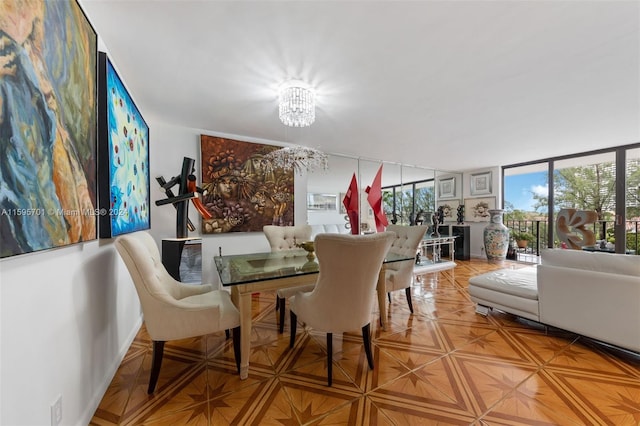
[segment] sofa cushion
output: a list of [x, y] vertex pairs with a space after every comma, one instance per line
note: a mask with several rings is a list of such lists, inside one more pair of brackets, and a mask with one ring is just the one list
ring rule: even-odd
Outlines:
[[534, 300], [538, 300], [537, 281], [537, 266], [532, 266], [519, 269], [502, 269], [475, 276], [469, 279], [470, 291], [472, 286], [484, 288], [502, 293], [529, 299]]
[[618, 254], [591, 252], [579, 250], [557, 249], [545, 249], [541, 251], [541, 263], [545, 265], [570, 268], [635, 276], [640, 276], [640, 261], [637, 256]]
[[311, 225], [311, 237], [313, 240], [317, 234], [323, 233], [342, 234], [346, 234], [350, 233], [350, 230], [346, 228], [344, 223], [340, 224], [321, 224]]

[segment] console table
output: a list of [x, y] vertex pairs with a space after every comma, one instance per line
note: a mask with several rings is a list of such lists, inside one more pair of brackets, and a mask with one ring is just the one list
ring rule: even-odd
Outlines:
[[[440, 225], [438, 228], [441, 236], [453, 236], [457, 237], [454, 244], [455, 250], [455, 260], [470, 260], [470, 226], [468, 225], [448, 224], [450, 225]], [[448, 254], [447, 250], [448, 246], [442, 246], [444, 256]]]
[[[451, 269], [457, 265], [454, 261], [455, 255], [455, 244], [456, 236], [446, 236], [434, 237], [426, 236], [421, 242], [419, 247], [420, 253], [420, 259], [414, 267], [414, 276]], [[442, 250], [444, 246], [449, 250]], [[447, 253], [443, 258], [443, 252]]]

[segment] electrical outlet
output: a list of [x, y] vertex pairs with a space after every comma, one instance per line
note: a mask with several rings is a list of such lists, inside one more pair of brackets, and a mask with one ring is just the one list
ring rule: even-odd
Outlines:
[[51, 426], [58, 426], [61, 424], [62, 418], [62, 397], [61, 394], [51, 406]]

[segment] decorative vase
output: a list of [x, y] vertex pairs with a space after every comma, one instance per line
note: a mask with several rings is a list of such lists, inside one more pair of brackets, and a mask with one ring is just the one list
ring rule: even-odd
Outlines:
[[483, 235], [484, 239], [484, 245], [487, 258], [490, 261], [499, 261], [505, 259], [509, 247], [510, 233], [508, 227], [503, 224], [502, 220], [503, 210], [501, 209], [494, 209], [488, 211], [490, 215], [490, 222], [484, 229]]

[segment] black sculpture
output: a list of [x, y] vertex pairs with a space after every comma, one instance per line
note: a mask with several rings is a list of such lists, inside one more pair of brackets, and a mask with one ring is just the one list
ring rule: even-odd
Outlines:
[[439, 222], [439, 216], [438, 212], [434, 212], [432, 216], [432, 231], [431, 236], [434, 237], [440, 237], [438, 226]]
[[398, 221], [398, 216], [396, 211], [393, 211], [392, 216], [391, 223], [395, 225]]
[[[188, 217], [188, 212], [189, 200], [191, 200], [198, 211], [206, 219], [211, 218], [211, 214], [205, 209], [198, 196], [204, 192], [201, 188], [196, 186], [196, 178], [193, 174], [195, 160], [184, 156], [182, 167], [181, 174], [172, 178], [167, 182], [162, 176], [157, 177], [156, 180], [167, 195], [166, 199], [155, 201], [157, 206], [169, 204], [173, 204], [176, 209], [176, 238], [188, 238], [188, 231], [194, 231], [195, 227]], [[176, 196], [171, 189], [174, 185], [179, 185], [179, 191]]]
[[457, 224], [459, 225], [463, 224], [464, 220], [464, 204], [463, 206], [462, 204], [457, 207]]
[[444, 222], [444, 208], [443, 206], [439, 206], [437, 210], [438, 220], [438, 224], [443, 224]]

